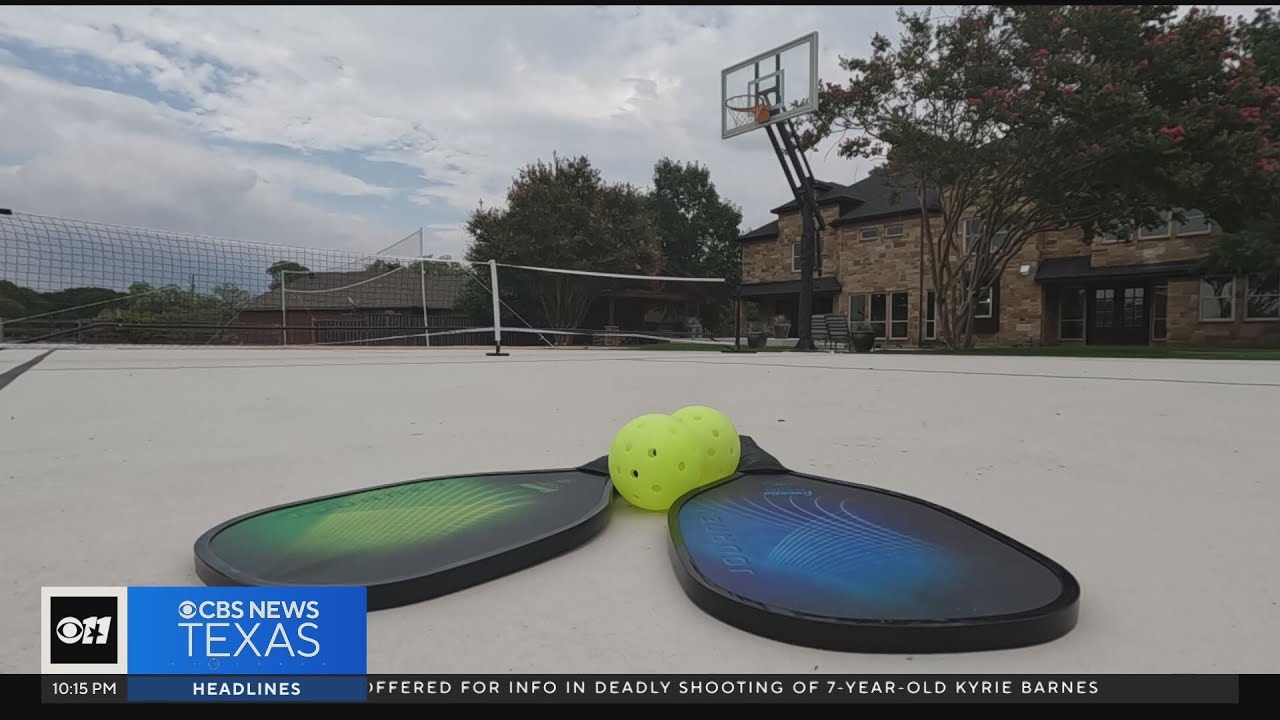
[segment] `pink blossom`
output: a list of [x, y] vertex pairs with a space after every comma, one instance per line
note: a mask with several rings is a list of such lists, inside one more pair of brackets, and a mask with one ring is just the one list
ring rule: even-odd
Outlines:
[[1094, 143], [1089, 146], [1090, 151], [1096, 153], [1101, 150], [1101, 146], [1097, 143]]
[[1268, 85], [1263, 88], [1263, 93], [1269, 97], [1276, 98], [1280, 98], [1280, 85]]
[[1246, 107], [1240, 109], [1239, 112], [1240, 117], [1243, 121], [1250, 122], [1261, 122], [1261, 109], [1258, 107]]
[[969, 106], [974, 107], [982, 104], [982, 98], [970, 97], [965, 101]]
[[1075, 89], [1069, 86], [1065, 86], [1060, 89], [1063, 96], [1070, 96], [1075, 94]]
[[1115, 88], [1112, 83], [1107, 83], [1103, 86], [1102, 91], [1108, 93], [1114, 92]]
[[1142, 59], [1136, 66], [1139, 71], [1144, 70], [1148, 67], [1149, 63], [1148, 59]]

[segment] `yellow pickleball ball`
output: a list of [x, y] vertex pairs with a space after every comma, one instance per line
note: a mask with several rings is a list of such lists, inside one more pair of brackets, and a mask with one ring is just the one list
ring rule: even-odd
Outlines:
[[704, 462], [704, 455], [693, 433], [687, 425], [670, 416], [661, 414], [647, 414], [635, 418], [622, 427], [615, 436], [608, 455], [610, 476], [619, 493], [631, 504], [647, 510], [661, 511], [668, 509], [677, 498], [698, 486]]
[[704, 485], [733, 475], [737, 470], [741, 454], [741, 442], [739, 434], [730, 420], [722, 413], [711, 407], [694, 405], [679, 409], [671, 415], [691, 430], [698, 444], [703, 461], [699, 484]]

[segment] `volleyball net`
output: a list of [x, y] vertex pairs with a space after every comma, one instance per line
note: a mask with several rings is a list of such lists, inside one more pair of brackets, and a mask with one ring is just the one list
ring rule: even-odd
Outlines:
[[723, 279], [559, 267], [493, 259], [425, 255], [422, 229], [376, 252], [292, 247], [19, 214], [0, 214], [0, 343], [19, 343], [386, 347], [478, 346], [502, 355], [511, 347], [733, 346], [735, 332], [731, 288]]

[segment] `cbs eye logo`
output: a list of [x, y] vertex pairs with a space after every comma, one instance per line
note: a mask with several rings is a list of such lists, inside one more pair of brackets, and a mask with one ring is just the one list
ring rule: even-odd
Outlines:
[[117, 599], [113, 597], [51, 597], [50, 602], [51, 635], [54, 641], [50, 645], [50, 663], [55, 664], [113, 664], [117, 662], [117, 634], [113, 626], [117, 611]]

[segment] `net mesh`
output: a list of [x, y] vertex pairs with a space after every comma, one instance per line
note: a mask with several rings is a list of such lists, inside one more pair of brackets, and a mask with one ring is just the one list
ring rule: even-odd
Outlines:
[[614, 346], [669, 343], [732, 344], [723, 337], [731, 322], [727, 284], [716, 278], [659, 277], [504, 262], [423, 255], [422, 230], [376, 252], [271, 245], [22, 214], [0, 215], [0, 343], [388, 346]]
[[771, 109], [768, 99], [762, 94], [745, 94], [728, 98], [725, 103], [730, 126], [736, 129], [747, 126], [767, 123], [771, 116]]

